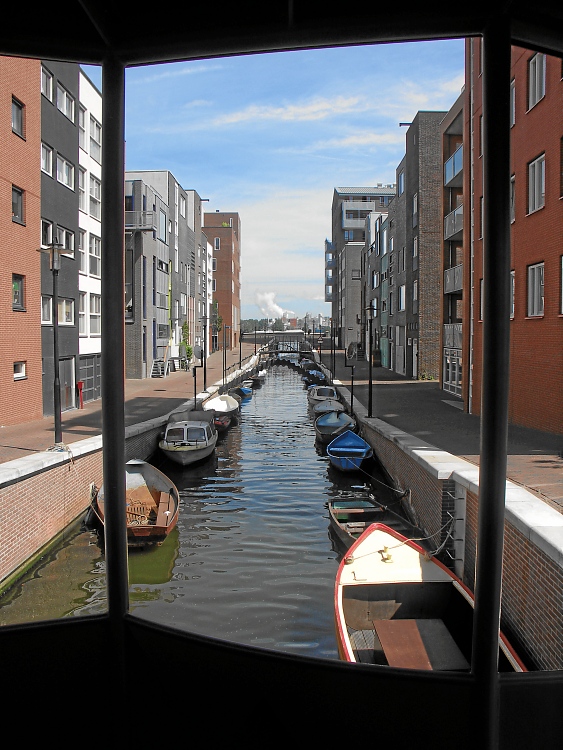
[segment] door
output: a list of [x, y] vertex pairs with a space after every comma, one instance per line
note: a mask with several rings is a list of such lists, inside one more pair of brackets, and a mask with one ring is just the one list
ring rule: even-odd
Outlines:
[[61, 359], [59, 363], [60, 390], [61, 402], [61, 411], [64, 411], [76, 408], [76, 390], [74, 357]]

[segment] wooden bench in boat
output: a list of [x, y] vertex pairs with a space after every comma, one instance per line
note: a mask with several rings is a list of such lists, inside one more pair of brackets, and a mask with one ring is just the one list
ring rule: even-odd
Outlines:
[[146, 525], [149, 521], [149, 516], [152, 511], [155, 515], [158, 509], [156, 501], [152, 494], [147, 486], [142, 485], [133, 489], [126, 489], [126, 513], [127, 523]]
[[470, 666], [441, 619], [390, 619], [390, 620], [373, 620], [374, 627], [389, 665], [404, 668], [428, 670], [468, 671]]

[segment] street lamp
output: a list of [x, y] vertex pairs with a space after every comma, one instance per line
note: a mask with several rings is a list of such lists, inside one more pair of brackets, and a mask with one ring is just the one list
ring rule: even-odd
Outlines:
[[369, 387], [368, 396], [368, 418], [372, 417], [373, 398], [372, 393], [373, 380], [372, 377], [372, 348], [373, 344], [372, 337], [373, 309], [371, 306], [368, 310], [369, 317], [368, 318], [368, 389]]
[[38, 249], [39, 252], [48, 253], [50, 257], [50, 269], [52, 273], [53, 282], [52, 289], [52, 309], [53, 331], [54, 391], [53, 395], [54, 403], [54, 418], [55, 446], [62, 443], [61, 395], [60, 388], [59, 357], [58, 304], [58, 275], [60, 268], [60, 250], [64, 247], [62, 243], [56, 242], [51, 242], [46, 246]]

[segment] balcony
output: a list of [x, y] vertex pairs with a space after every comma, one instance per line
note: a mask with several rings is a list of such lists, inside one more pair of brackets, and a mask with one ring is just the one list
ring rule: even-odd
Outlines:
[[443, 327], [443, 348], [453, 348], [462, 349], [462, 323], [456, 323], [454, 324], [445, 324]]
[[327, 288], [326, 290], [325, 288], [325, 302], [332, 302], [333, 300], [333, 293], [331, 288]]
[[463, 287], [463, 264], [457, 265], [444, 271], [444, 293], [448, 294], [462, 291]]
[[463, 231], [463, 203], [446, 216], [444, 220], [444, 240], [457, 240], [462, 239]]
[[151, 231], [156, 230], [155, 216], [153, 211], [125, 211], [125, 228], [128, 230]]
[[336, 262], [335, 258], [331, 257], [329, 259], [328, 255], [326, 258], [325, 256], [325, 268], [328, 269], [332, 269], [336, 268]]
[[462, 143], [450, 158], [444, 163], [444, 186], [450, 188], [457, 188], [462, 187], [463, 181], [463, 145]]

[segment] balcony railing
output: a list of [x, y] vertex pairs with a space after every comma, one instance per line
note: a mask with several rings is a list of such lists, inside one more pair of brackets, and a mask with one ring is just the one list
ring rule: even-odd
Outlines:
[[454, 324], [445, 324], [443, 327], [443, 348], [456, 348], [461, 349], [462, 345], [462, 323], [456, 323]]
[[156, 229], [155, 218], [154, 212], [150, 211], [125, 211], [125, 225], [126, 229], [132, 230], [151, 231]]
[[462, 204], [444, 218], [444, 239], [447, 240], [461, 239], [463, 230], [463, 204]]
[[462, 187], [463, 155], [463, 145], [462, 143], [450, 158], [444, 163], [444, 185], [448, 187]]
[[444, 293], [447, 294], [462, 291], [463, 287], [463, 263], [456, 266], [445, 270], [444, 273]]

